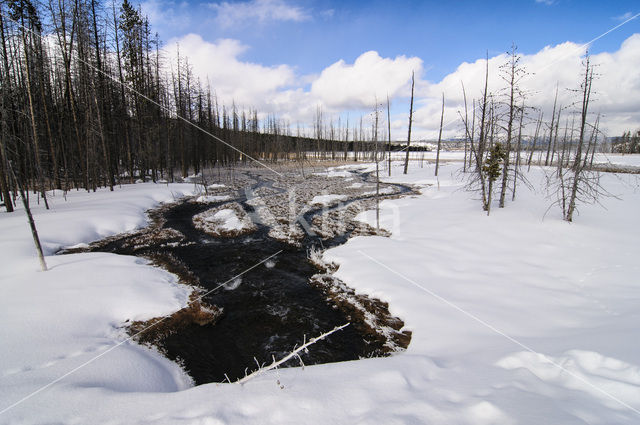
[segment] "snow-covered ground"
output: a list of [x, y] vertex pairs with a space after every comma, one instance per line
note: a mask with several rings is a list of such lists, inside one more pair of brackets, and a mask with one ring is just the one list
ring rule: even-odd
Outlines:
[[[640, 154], [599, 153], [594, 154], [594, 164], [600, 164], [630, 166], [640, 166]], [[437, 153], [434, 151], [424, 152], [410, 151], [410, 159], [413, 161], [435, 161]], [[440, 161], [462, 161], [464, 158], [464, 151], [441, 151], [440, 156]], [[546, 156], [546, 151], [540, 150], [536, 150], [532, 157], [534, 162], [544, 161]], [[406, 154], [403, 152], [392, 152], [392, 160], [404, 160]], [[521, 154], [522, 161], [525, 162], [528, 158], [530, 153], [524, 150]]]
[[345, 195], [327, 194], [325, 195], [318, 195], [313, 198], [310, 203], [313, 205], [328, 205], [336, 202], [337, 201], [345, 200], [347, 198]]
[[[123, 338], [122, 322], [165, 314], [184, 305], [189, 290], [176, 284], [169, 274], [144, 265], [137, 259], [106, 254], [82, 254], [46, 257], [52, 270], [39, 273], [26, 220], [21, 214], [1, 214], [0, 328], [0, 423], [221, 424], [288, 424], [311, 423], [420, 424], [640, 424], [640, 333], [639, 229], [635, 222], [640, 206], [639, 182], [635, 175], [605, 175], [601, 183], [618, 198], [603, 198], [603, 206], [582, 206], [573, 224], [563, 222], [555, 209], [542, 218], [550, 202], [541, 188], [545, 172], [534, 166], [528, 176], [535, 190], [519, 186], [517, 200], [485, 217], [473, 195], [463, 190], [457, 176], [459, 164], [441, 166], [439, 182], [433, 176], [433, 166], [412, 164], [406, 176], [397, 165], [389, 181], [419, 184], [423, 195], [382, 202], [381, 224], [393, 232], [392, 237], [358, 237], [324, 254], [325, 259], [340, 264], [337, 275], [356, 290], [388, 301], [391, 313], [403, 319], [414, 335], [407, 351], [391, 357], [279, 370], [265, 374], [245, 384], [209, 384], [191, 388], [179, 368], [147, 349], [128, 342], [108, 352]], [[56, 197], [53, 212], [36, 208], [36, 219], [49, 255], [59, 246], [78, 244], [143, 225], [145, 208], [193, 190], [193, 186], [143, 184], [95, 194], [73, 193], [68, 202]], [[375, 215], [366, 212], [360, 218], [372, 223]]]
[[207, 210], [193, 217], [194, 225], [204, 231], [213, 235], [225, 235], [238, 234], [256, 229], [250, 218], [242, 209], [239, 204], [234, 208], [215, 208], [211, 210]]
[[209, 203], [223, 201], [231, 199], [230, 196], [226, 195], [201, 195], [196, 198], [196, 202]]
[[608, 153], [596, 153], [594, 157], [594, 164], [611, 164], [627, 166], [633, 166], [637, 167], [640, 166], [639, 154], [630, 154]]

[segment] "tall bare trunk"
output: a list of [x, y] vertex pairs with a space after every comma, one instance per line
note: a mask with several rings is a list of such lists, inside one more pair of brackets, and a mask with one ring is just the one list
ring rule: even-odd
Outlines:
[[411, 135], [413, 115], [414, 90], [414, 72], [412, 72], [411, 82], [411, 89], [410, 110], [409, 115], [408, 136], [405, 159], [404, 169], [403, 174], [407, 174], [408, 170], [409, 156], [411, 139]]
[[[438, 176], [439, 164], [439, 160], [441, 147], [441, 143], [443, 126], [444, 111], [445, 105], [444, 92], [442, 95], [442, 109], [441, 116], [439, 133], [437, 147], [436, 163], [435, 168], [435, 176]], [[466, 151], [466, 142], [465, 144], [465, 153]], [[466, 161], [466, 156], [465, 158], [465, 163]]]

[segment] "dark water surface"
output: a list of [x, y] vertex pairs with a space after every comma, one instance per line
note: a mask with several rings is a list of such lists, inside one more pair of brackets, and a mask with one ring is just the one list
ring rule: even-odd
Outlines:
[[[130, 255], [147, 256], [156, 254], [169, 255], [181, 262], [200, 280], [201, 286], [208, 290], [213, 289], [282, 249], [277, 256], [242, 275], [240, 279], [215, 290], [204, 298], [207, 303], [224, 308], [223, 314], [216, 324], [209, 326], [190, 325], [165, 338], [160, 344], [169, 358], [179, 359], [196, 384], [225, 381], [226, 377], [233, 381], [256, 369], [256, 361], [269, 364], [274, 356], [277, 360], [302, 342], [305, 335], [307, 340], [348, 322], [346, 315], [309, 284], [310, 277], [319, 271], [307, 260], [307, 250], [320, 241], [307, 235], [299, 248], [268, 237], [269, 228], [259, 223], [256, 231], [244, 236], [227, 238], [211, 236], [194, 227], [192, 217], [210, 208], [238, 201], [248, 213], [253, 211], [242, 191], [235, 200], [205, 204], [181, 201], [164, 212], [165, 228], [179, 230], [187, 240], [173, 247], [159, 244], [133, 248], [126, 244], [127, 235], [101, 246], [98, 250]], [[302, 357], [305, 364], [328, 363], [384, 355], [383, 345], [358, 330], [356, 326], [349, 326], [312, 346]], [[333, 240], [323, 242], [324, 247], [343, 243], [349, 235], [341, 235]], [[256, 178], [252, 189], [272, 186], [268, 183]], [[308, 222], [322, 210], [313, 210], [304, 214]], [[299, 365], [299, 360], [292, 360], [288, 366]]]

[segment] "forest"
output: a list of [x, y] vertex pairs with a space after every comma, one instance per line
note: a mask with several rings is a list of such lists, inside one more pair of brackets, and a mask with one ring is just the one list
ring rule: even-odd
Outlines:
[[194, 77], [187, 58], [178, 58], [176, 63], [169, 64], [162, 54], [161, 41], [152, 32], [148, 19], [127, 0], [118, 5], [94, 0], [61, 0], [36, 3], [29, 0], [12, 0], [0, 2], [0, 28], [2, 47], [0, 118], [1, 133], [0, 162], [0, 190], [6, 209], [10, 212], [20, 185], [28, 195], [29, 189], [44, 194], [47, 189], [58, 189], [112, 187], [119, 182], [132, 182], [141, 179], [174, 181], [174, 172], [185, 177], [191, 172], [196, 174], [204, 167], [223, 166], [255, 158], [268, 161], [303, 158], [310, 151], [322, 158], [346, 157], [346, 151], [355, 152], [355, 160], [373, 150], [362, 126], [353, 130], [349, 143], [349, 132], [323, 123], [322, 111], [318, 109], [313, 137], [306, 137], [271, 114], [259, 119], [259, 112], [222, 104], [217, 100], [214, 88]]

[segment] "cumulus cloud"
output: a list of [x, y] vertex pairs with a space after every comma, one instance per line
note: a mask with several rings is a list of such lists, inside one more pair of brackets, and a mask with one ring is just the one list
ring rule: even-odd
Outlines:
[[399, 56], [394, 59], [388, 58], [382, 58], [376, 51], [368, 51], [359, 56], [353, 64], [348, 64], [341, 60], [324, 69], [316, 80], [311, 84], [311, 93], [325, 105], [334, 109], [347, 109], [370, 108], [375, 102], [376, 96], [380, 101], [388, 95], [394, 97], [407, 91], [408, 83], [413, 70], [420, 75], [422, 68], [422, 60], [416, 57]]
[[393, 58], [383, 58], [376, 52], [371, 51], [362, 54], [351, 65], [342, 60], [327, 67], [319, 75], [296, 75], [294, 69], [288, 65], [266, 66], [245, 61], [241, 58], [249, 47], [236, 40], [226, 39], [209, 42], [194, 33], [177, 39], [172, 39], [164, 50], [175, 68], [178, 44], [181, 58], [188, 58], [194, 73], [204, 84], [208, 80], [220, 100], [228, 105], [232, 103], [258, 108], [261, 112], [274, 113], [291, 122], [311, 122], [318, 106], [330, 114], [337, 114], [347, 109], [372, 109], [376, 96], [382, 102], [388, 93], [391, 98], [408, 95], [410, 76], [414, 69], [418, 76], [423, 68], [420, 58], [400, 56]]
[[187, 58], [196, 76], [200, 78], [203, 83], [209, 82], [220, 98], [228, 104], [234, 101], [238, 104], [260, 107], [264, 105], [266, 100], [275, 95], [277, 91], [282, 89], [295, 82], [295, 77], [293, 69], [286, 65], [272, 66], [270, 67], [244, 61], [239, 57], [249, 48], [236, 40], [230, 39], [222, 39], [213, 43], [203, 40], [200, 35], [190, 34], [178, 39], [171, 40], [165, 49], [170, 59], [170, 63], [175, 64], [177, 59], [178, 47], [182, 58]]
[[263, 23], [275, 21], [286, 21], [301, 22], [311, 19], [309, 13], [300, 7], [287, 4], [284, 0], [252, 0], [244, 2], [233, 2], [209, 3], [210, 8], [216, 12], [216, 22], [224, 28], [228, 28], [237, 25], [247, 24], [249, 22], [256, 22]]
[[[627, 129], [640, 127], [640, 74], [636, 71], [640, 65], [640, 34], [635, 34], [625, 40], [617, 51], [600, 53], [591, 57], [597, 77], [593, 83], [593, 92], [590, 110], [593, 114], [602, 113], [601, 127], [611, 135], [616, 135]], [[522, 55], [521, 63], [529, 74], [521, 82], [521, 87], [527, 94], [526, 104], [542, 108], [546, 117], [551, 115], [556, 85], [558, 89], [558, 103], [569, 110], [580, 99], [572, 89], [579, 89], [585, 51], [584, 46], [568, 42], [552, 46], [548, 46], [534, 54]], [[472, 63], [463, 63], [453, 72], [437, 83], [428, 84], [425, 97], [421, 101], [421, 106], [416, 113], [417, 133], [430, 138], [438, 131], [441, 95], [444, 91], [447, 100], [446, 122], [453, 123], [447, 128], [448, 135], [461, 134], [459, 112], [464, 110], [462, 82], [466, 89], [470, 112], [472, 99], [479, 99], [483, 90], [486, 60], [480, 59]], [[489, 91], [499, 96], [507, 85], [500, 77], [499, 67], [507, 61], [507, 54], [489, 57]]]

